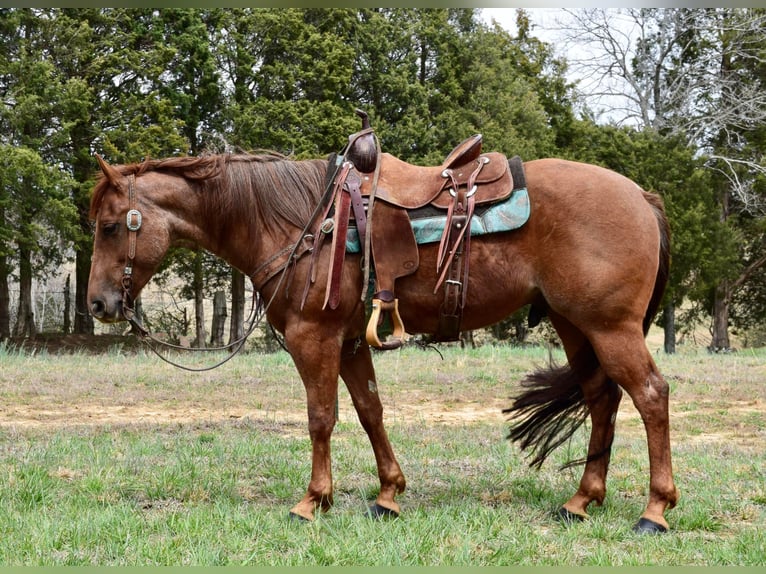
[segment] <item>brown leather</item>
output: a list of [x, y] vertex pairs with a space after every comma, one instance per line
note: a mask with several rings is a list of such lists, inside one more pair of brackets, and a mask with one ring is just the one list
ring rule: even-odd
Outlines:
[[346, 250], [345, 245], [349, 222], [351, 203], [351, 196], [344, 186], [339, 192], [336, 198], [335, 209], [335, 221], [331, 253], [332, 254], [323, 308], [328, 306], [332, 309], [336, 309], [340, 301], [340, 287]]
[[[415, 166], [384, 152], [381, 156], [381, 168], [375, 198], [405, 209], [413, 209], [425, 206], [429, 203], [443, 209], [447, 209], [452, 199], [449, 190], [452, 186], [451, 178], [444, 174], [445, 168], [441, 166], [425, 167]], [[506, 157], [498, 152], [489, 152], [457, 168], [452, 168], [455, 178], [460, 185], [465, 185], [480, 158], [485, 158], [490, 161], [484, 166], [475, 183], [481, 188], [476, 198], [477, 204], [499, 201], [510, 196], [513, 186], [512, 178]], [[372, 179], [369, 173], [363, 176], [362, 189], [363, 195], [370, 195]]]
[[374, 224], [371, 229], [372, 256], [375, 266], [375, 273], [378, 281], [376, 291], [386, 290], [394, 292], [394, 283], [396, 279], [412, 274], [417, 270], [419, 263], [419, 252], [411, 223], [406, 211], [382, 202], [375, 205], [374, 210]]
[[369, 118], [367, 113], [360, 109], [356, 109], [355, 112], [362, 120], [362, 130], [353, 135], [349, 136], [349, 143], [345, 155], [346, 160], [352, 163], [356, 169], [361, 172], [366, 173], [374, 171], [378, 158], [378, 153], [375, 137], [370, 126]]
[[[394, 294], [396, 279], [415, 273], [419, 265], [419, 251], [410, 220], [406, 210], [384, 202], [376, 202], [373, 211], [374, 225], [371, 226], [371, 253], [375, 268], [376, 292], [372, 300], [372, 311], [366, 331], [367, 342], [376, 349], [391, 350], [400, 347], [408, 336], [398, 310], [398, 300]], [[388, 340], [382, 341], [378, 334], [378, 329], [383, 321], [382, 313], [387, 313], [393, 326], [393, 332]]]
[[[437, 263], [439, 276], [433, 293], [444, 285], [444, 299], [435, 340], [455, 340], [459, 334], [467, 289], [470, 240], [469, 226], [475, 205], [500, 201], [509, 197], [513, 190], [513, 177], [506, 157], [498, 152], [481, 154], [482, 136], [477, 134], [461, 142], [447, 157], [441, 166], [423, 167], [412, 165], [389, 154], [380, 154], [375, 173], [359, 173], [359, 167], [349, 170], [350, 161], [345, 162], [341, 174], [335, 181], [335, 213], [330, 266], [325, 297], [325, 307], [336, 308], [339, 302], [347, 230], [352, 209], [356, 223], [360, 243], [365, 244], [365, 234], [370, 233], [370, 257], [374, 265], [376, 282], [371, 315], [367, 328], [366, 337], [369, 344], [377, 348], [390, 349], [400, 347], [407, 336], [398, 309], [398, 300], [395, 295], [395, 280], [415, 272], [419, 265], [419, 252], [408, 211], [429, 205], [445, 211], [446, 223]], [[395, 330], [388, 341], [381, 341], [377, 332], [382, 320], [381, 313], [389, 314]], [[364, 210], [364, 199], [370, 200], [370, 196], [375, 196], [369, 223]], [[321, 244], [321, 237], [315, 244], [314, 259]]]
[[[446, 223], [437, 259], [438, 279], [433, 293], [444, 287], [444, 302], [440, 311], [438, 332], [433, 337], [438, 341], [458, 340], [468, 286], [470, 238], [469, 228], [475, 205], [499, 201], [508, 198], [513, 190], [513, 180], [507, 158], [496, 151], [480, 155], [481, 137], [475, 136], [462, 142], [440, 167], [421, 167], [408, 164], [389, 154], [382, 154], [373, 212], [371, 243], [376, 276], [376, 295], [373, 299], [374, 314], [368, 323], [367, 338], [369, 344], [382, 349], [395, 348], [401, 345], [406, 336], [401, 319], [398, 315], [398, 299], [394, 296], [396, 279], [415, 272], [419, 264], [419, 252], [407, 211], [428, 205], [444, 210]], [[377, 333], [381, 312], [389, 313], [393, 322], [401, 327], [389, 341], [381, 342]], [[362, 182], [362, 194], [370, 195], [372, 184], [370, 174], [364, 174]]]
[[351, 205], [355, 220], [360, 244], [364, 244], [367, 225], [367, 217], [365, 203], [364, 199], [361, 194], [361, 178], [357, 172], [353, 171], [348, 174], [345, 183], [345, 189], [347, 189], [351, 199]]
[[458, 167], [472, 161], [476, 160], [481, 153], [482, 141], [482, 134], [476, 134], [465, 139], [452, 150], [447, 156], [441, 166], [444, 169]]

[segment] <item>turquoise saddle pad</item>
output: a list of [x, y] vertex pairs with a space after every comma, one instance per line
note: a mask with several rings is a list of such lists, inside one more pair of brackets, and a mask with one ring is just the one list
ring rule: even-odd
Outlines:
[[[471, 236], [477, 236], [500, 232], [510, 231], [520, 227], [528, 220], [530, 213], [530, 206], [528, 193], [525, 187], [513, 191], [509, 198], [502, 202], [492, 204], [485, 209], [477, 208], [471, 220]], [[422, 244], [440, 242], [446, 221], [446, 216], [428, 216], [420, 218], [412, 219], [411, 223], [417, 243]], [[361, 249], [356, 228], [349, 227], [346, 240], [346, 250], [350, 253], [359, 253]]]

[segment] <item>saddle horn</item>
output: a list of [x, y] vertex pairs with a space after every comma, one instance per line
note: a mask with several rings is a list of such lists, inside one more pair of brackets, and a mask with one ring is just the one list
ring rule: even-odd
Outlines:
[[356, 109], [355, 112], [362, 120], [362, 130], [350, 136], [348, 149], [346, 153], [347, 160], [351, 162], [358, 171], [362, 173], [370, 173], [374, 171], [376, 167], [378, 159], [376, 143], [367, 113], [360, 109]]

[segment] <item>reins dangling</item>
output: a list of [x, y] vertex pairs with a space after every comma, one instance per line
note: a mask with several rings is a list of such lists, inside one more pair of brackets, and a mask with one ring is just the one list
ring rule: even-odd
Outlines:
[[[133, 286], [133, 265], [136, 254], [137, 235], [142, 225], [142, 213], [136, 208], [135, 174], [129, 174], [129, 202], [127, 216], [128, 243], [126, 263], [122, 279], [123, 298], [122, 303], [123, 315], [131, 326], [131, 330], [163, 361], [184, 370], [198, 372], [211, 370], [227, 362], [242, 349], [246, 340], [258, 326], [278, 294], [290, 270], [300, 257], [317, 249], [316, 239], [310, 232], [320, 215], [328, 212], [338, 190], [345, 182], [345, 178], [338, 178], [339, 174], [347, 173], [343, 165], [349, 163], [368, 172], [374, 170], [373, 182], [366, 214], [367, 231], [364, 235], [363, 280], [361, 299], [365, 301], [370, 273], [369, 255], [371, 247], [370, 238], [371, 216], [380, 167], [380, 143], [369, 123], [367, 114], [357, 108], [356, 112], [363, 120], [363, 129], [349, 137], [349, 142], [328, 168], [327, 183], [323, 194], [295, 243], [286, 247], [257, 269], [250, 278], [253, 283], [253, 297], [250, 313], [246, 321], [249, 325], [242, 337], [224, 346], [201, 348], [190, 348], [157, 339], [141, 323], [137, 317], [130, 292]], [[184, 366], [166, 357], [157, 350], [160, 346], [170, 349], [193, 352], [206, 352], [231, 351], [227, 357], [211, 366], [198, 368]], [[265, 304], [260, 298], [254, 280], [257, 275], [265, 275], [264, 284], [274, 278], [279, 273], [279, 280], [272, 296]], [[312, 265], [308, 273], [303, 302], [310, 284], [314, 282]], [[287, 254], [286, 262], [275, 267], [276, 260]], [[326, 235], [320, 231], [317, 236]]]
[[[143, 222], [142, 213], [136, 208], [135, 179], [135, 174], [129, 174], [128, 179], [128, 211], [126, 217], [126, 227], [128, 231], [128, 243], [126, 261], [121, 282], [123, 291], [122, 300], [122, 310], [125, 318], [131, 326], [131, 330], [162, 360], [174, 366], [188, 371], [199, 372], [211, 370], [227, 362], [242, 349], [246, 340], [252, 333], [265, 315], [266, 310], [273, 300], [273, 296], [266, 307], [262, 305], [258, 298], [258, 293], [254, 290], [250, 313], [246, 322], [250, 323], [243, 336], [232, 342], [223, 346], [204, 348], [199, 347], [193, 348], [185, 347], [157, 339], [145, 328], [137, 318], [133, 300], [130, 293], [133, 285], [133, 268], [137, 247], [137, 236]], [[229, 355], [224, 359], [211, 366], [198, 368], [184, 366], [164, 356], [149, 341], [159, 346], [171, 349], [195, 352], [217, 352], [233, 349]]]

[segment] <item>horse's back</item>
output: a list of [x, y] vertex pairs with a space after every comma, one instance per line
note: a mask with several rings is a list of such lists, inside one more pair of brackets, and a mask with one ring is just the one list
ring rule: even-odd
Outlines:
[[574, 209], [573, 214], [582, 213], [601, 216], [604, 220], [612, 219], [624, 213], [633, 213], [639, 218], [649, 213], [642, 189], [630, 179], [612, 170], [596, 165], [560, 159], [548, 158], [525, 162], [524, 166], [531, 201], [540, 207], [548, 204], [559, 209]]
[[[476, 237], [471, 241], [467, 305], [463, 315], [464, 329], [479, 328], [501, 320], [520, 307], [529, 303], [539, 304], [577, 320], [576, 315], [593, 313], [643, 317], [652, 294], [660, 260], [660, 234], [653, 208], [644, 198], [645, 192], [628, 178], [599, 166], [557, 159], [530, 160], [524, 164], [530, 203], [530, 218], [521, 228], [511, 231]], [[397, 280], [402, 316], [414, 332], [430, 332], [435, 326], [437, 313], [426, 309], [438, 309], [443, 300], [442, 290], [434, 293], [436, 245], [421, 245], [420, 264], [417, 274]]]

